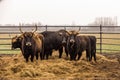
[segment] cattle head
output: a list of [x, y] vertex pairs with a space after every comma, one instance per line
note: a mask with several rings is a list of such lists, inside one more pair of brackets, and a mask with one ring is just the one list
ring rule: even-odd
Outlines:
[[23, 36], [24, 45], [27, 47], [31, 47], [32, 46], [33, 36], [36, 34], [34, 34], [37, 30], [37, 26], [35, 24], [36, 28], [34, 31], [30, 32], [24, 32], [21, 30], [21, 26], [20, 29], [20, 31]]
[[75, 42], [75, 38], [79, 33], [79, 31], [75, 32], [77, 31], [72, 31], [68, 32], [69, 36], [69, 39], [70, 43], [74, 43]]
[[21, 48], [21, 43], [23, 38], [21, 37], [23, 36], [16, 36], [12, 38], [11, 41], [12, 46], [11, 47], [12, 50], [17, 48]]
[[26, 32], [22, 35], [24, 36], [24, 42], [25, 46], [30, 47], [32, 46], [32, 41], [33, 33], [31, 32]]
[[69, 35], [66, 30], [59, 30], [58, 32], [59, 34], [62, 38], [62, 44], [65, 45], [67, 41], [67, 39]]

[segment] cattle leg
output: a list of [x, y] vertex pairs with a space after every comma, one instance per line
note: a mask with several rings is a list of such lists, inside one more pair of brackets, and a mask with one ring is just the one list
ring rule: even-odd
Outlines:
[[73, 60], [77, 61], [76, 60], [77, 54], [78, 53], [74, 52]]
[[45, 53], [45, 50], [43, 54], [40, 54], [41, 58], [41, 59], [45, 59], [46, 51]]
[[33, 62], [34, 56], [34, 54], [31, 54], [31, 62]]
[[68, 52], [66, 46], [65, 49], [66, 57], [68, 57]]
[[96, 54], [94, 52], [94, 60], [96, 63]]
[[78, 59], [76, 60], [79, 60], [81, 58], [82, 54], [82, 52], [79, 52], [78, 55]]
[[26, 62], [28, 62], [29, 55], [25, 55]]
[[69, 53], [70, 57], [70, 60], [72, 60], [72, 55], [73, 54]]
[[91, 56], [93, 55], [89, 54], [92, 52], [88, 49], [86, 51], [86, 55], [87, 61], [91, 61]]
[[75, 54], [73, 53], [71, 55], [70, 53], [70, 58], [71, 62], [73, 60], [75, 60]]
[[92, 49], [90, 58], [92, 61], [93, 54], [94, 54]]
[[52, 56], [52, 52], [50, 52], [49, 55]]
[[40, 59], [43, 60], [44, 58], [44, 53], [40, 52]]
[[36, 53], [36, 60], [38, 60], [38, 53]]
[[46, 58], [48, 61], [48, 58], [49, 54], [46, 54]]
[[94, 60], [96, 63], [96, 49], [93, 54], [94, 56]]
[[59, 58], [61, 58], [62, 57], [63, 47], [59, 49]]
[[26, 62], [28, 62], [28, 58], [26, 58]]
[[48, 51], [44, 51], [44, 53], [42, 54], [40, 54], [41, 59], [48, 59], [49, 52]]
[[49, 54], [49, 52], [46, 52], [45, 55], [46, 56], [46, 60], [48, 60]]
[[50, 50], [49, 55], [52, 56], [52, 51], [51, 52]]

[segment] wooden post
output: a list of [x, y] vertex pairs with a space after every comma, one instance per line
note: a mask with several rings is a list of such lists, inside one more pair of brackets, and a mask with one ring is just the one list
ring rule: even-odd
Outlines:
[[100, 25], [100, 54], [102, 54], [102, 25]]

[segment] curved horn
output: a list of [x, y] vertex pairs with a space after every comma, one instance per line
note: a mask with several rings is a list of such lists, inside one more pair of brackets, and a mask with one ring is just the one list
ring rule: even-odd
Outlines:
[[37, 25], [35, 25], [36, 28], [33, 32], [32, 30], [33, 33], [37, 31]]
[[23, 32], [21, 28], [21, 24], [19, 22], [19, 27], [20, 25], [19, 29], [22, 34]]
[[76, 32], [79, 34], [80, 33], [81, 27], [78, 28], [80, 29]]
[[79, 27], [79, 29], [76, 33], [76, 35], [79, 35], [80, 33], [81, 27]]
[[80, 30], [78, 30], [77, 32], [79, 35], [80, 31]]
[[71, 33], [72, 32], [66, 31], [66, 32], [69, 36]]

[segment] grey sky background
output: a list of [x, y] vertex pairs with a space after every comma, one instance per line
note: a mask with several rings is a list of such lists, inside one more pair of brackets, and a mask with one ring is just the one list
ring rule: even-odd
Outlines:
[[118, 26], [120, 23], [120, 4], [119, 6], [120, 0], [2, 0], [0, 4], [0, 24], [16, 24], [16, 25], [20, 23], [29, 23], [40, 22], [44, 25], [59, 25], [70, 24], [74, 23], [77, 25], [86, 25], [89, 23], [93, 22], [96, 17], [113, 17], [117, 16], [118, 18]]

